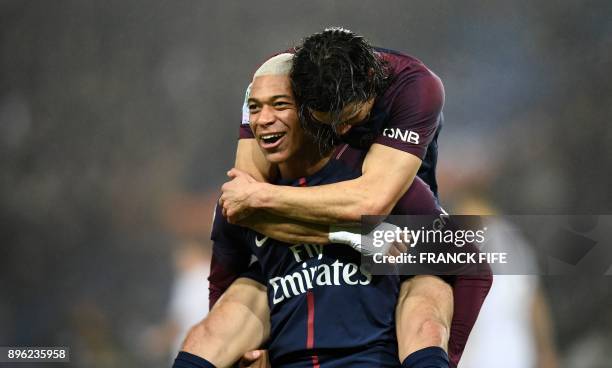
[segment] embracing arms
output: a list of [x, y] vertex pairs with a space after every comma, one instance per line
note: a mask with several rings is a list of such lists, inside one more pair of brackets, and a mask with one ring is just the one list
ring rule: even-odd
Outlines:
[[[225, 214], [232, 222], [238, 222], [254, 210], [263, 210], [281, 216], [310, 223], [333, 224], [360, 221], [362, 215], [387, 215], [409, 187], [421, 164], [421, 160], [414, 155], [386, 146], [375, 144], [369, 150], [363, 163], [362, 176], [355, 179], [332, 184], [305, 188], [279, 186], [251, 180], [239, 170], [231, 170], [230, 174], [234, 179], [224, 185], [221, 200]], [[252, 161], [237, 157], [238, 169], [253, 175], [262, 177], [254, 154]], [[239, 144], [238, 154], [255, 151], [258, 147], [249, 147], [257, 144], [254, 140], [242, 139]]]

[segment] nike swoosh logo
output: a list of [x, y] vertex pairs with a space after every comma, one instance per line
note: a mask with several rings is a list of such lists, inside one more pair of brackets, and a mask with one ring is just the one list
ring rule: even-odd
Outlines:
[[267, 236], [259, 240], [256, 235], [255, 238], [255, 242], [257, 247], [260, 247], [264, 245], [264, 244], [268, 239], [268, 237]]

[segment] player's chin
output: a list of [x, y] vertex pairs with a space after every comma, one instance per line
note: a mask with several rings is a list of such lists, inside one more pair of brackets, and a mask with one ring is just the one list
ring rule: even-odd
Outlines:
[[278, 164], [283, 162], [287, 160], [289, 155], [287, 150], [275, 150], [272, 152], [264, 152], [265, 157], [267, 161], [273, 164]]

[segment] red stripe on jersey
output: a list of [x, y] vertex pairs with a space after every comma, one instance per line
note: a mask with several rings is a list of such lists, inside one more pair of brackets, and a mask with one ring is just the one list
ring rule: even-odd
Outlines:
[[[307, 307], [308, 311], [307, 332], [307, 349], [314, 349], [314, 307], [315, 309], [314, 300], [314, 295], [311, 291], [307, 291]], [[313, 368], [320, 368], [319, 360], [317, 355], [312, 355], [311, 359], [312, 359]]]
[[[308, 312], [307, 329], [307, 338], [306, 349], [314, 349], [314, 310], [315, 306], [314, 301], [314, 295], [311, 291], [307, 291], [307, 308]], [[319, 357], [316, 354], [311, 356], [313, 368], [320, 368]], [[298, 180], [299, 186], [303, 187], [307, 186], [306, 179], [307, 178], [303, 177]]]

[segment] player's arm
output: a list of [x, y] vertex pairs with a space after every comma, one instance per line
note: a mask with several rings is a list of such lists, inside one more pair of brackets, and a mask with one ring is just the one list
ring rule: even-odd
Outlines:
[[[386, 243], [380, 248], [371, 250], [367, 242], [363, 241], [360, 227], [356, 223], [345, 223], [330, 225], [303, 221], [281, 216], [267, 211], [259, 210], [237, 221], [239, 225], [250, 228], [269, 237], [289, 244], [304, 243], [317, 244], [340, 243], [349, 245], [365, 255], [374, 252], [381, 252], [385, 255], [387, 251], [393, 253], [395, 248], [401, 248], [401, 244], [395, 244], [391, 242]], [[235, 177], [231, 185], [240, 189], [260, 184], [250, 174], [233, 169]], [[383, 223], [371, 231], [390, 225]]]
[[240, 275], [248, 270], [252, 254], [244, 236], [245, 229], [236, 225], [229, 224], [226, 219], [222, 216], [220, 207], [216, 205], [214, 216], [211, 237], [213, 242], [211, 264], [209, 278], [209, 305], [211, 309], [219, 298]]
[[362, 175], [355, 179], [321, 186], [302, 188], [272, 185], [267, 183], [249, 183], [239, 180], [228, 182], [223, 187], [224, 194], [220, 199], [230, 206], [226, 213], [230, 219], [244, 208], [251, 208], [265, 210], [274, 214], [302, 221], [323, 224], [331, 224], [361, 221], [361, 215], [387, 215], [401, 196], [406, 192], [420, 167], [421, 159], [409, 153], [379, 144], [374, 144], [367, 153], [363, 166]]
[[252, 257], [243, 228], [228, 223], [216, 207], [211, 238], [213, 242], [213, 257], [211, 262], [209, 303], [211, 310], [205, 318], [191, 329], [182, 346], [182, 351], [196, 355], [220, 367], [230, 366], [246, 352], [258, 348], [269, 336], [269, 311], [264, 277], [258, 263], [249, 266]]
[[[319, 244], [323, 245], [332, 241], [346, 244], [356, 248], [361, 244], [360, 230], [351, 224], [347, 224], [331, 229], [328, 225], [306, 222], [284, 217], [265, 211], [257, 211], [237, 222], [242, 226], [250, 228], [271, 238], [290, 244], [302, 243]], [[259, 170], [267, 163], [254, 139], [243, 138], [239, 140], [236, 161], [238, 168], [249, 170], [238, 177], [234, 185], [239, 181], [243, 181], [247, 184], [252, 184], [258, 181], [250, 174]], [[248, 136], [248, 132], [241, 132], [241, 136]], [[258, 169], [257, 162], [264, 163]], [[275, 167], [270, 167], [270, 171], [275, 171]], [[219, 291], [214, 291], [216, 295], [220, 295]], [[213, 290], [211, 288], [211, 297]]]
[[330, 243], [329, 236], [329, 226], [321, 224], [308, 223], [280, 216], [264, 211], [257, 211], [240, 222], [241, 225], [252, 229], [271, 238], [287, 243], [292, 244], [303, 243], [324, 245]]
[[[300, 243], [321, 244], [325, 244], [329, 243], [329, 227], [326, 225], [310, 223], [276, 215], [272, 213], [264, 211], [257, 211], [241, 221], [240, 225], [250, 228], [271, 238], [291, 244]], [[275, 166], [270, 164], [265, 158], [255, 139], [252, 138], [252, 132], [244, 123], [240, 129], [240, 137], [237, 149], [235, 167], [240, 170], [251, 176], [247, 182], [252, 183], [253, 181], [262, 182], [268, 181], [268, 178], [272, 177], [276, 170]]]
[[368, 152], [363, 164], [362, 176], [352, 180], [317, 187], [303, 188], [272, 186], [267, 186], [267, 190], [260, 192], [256, 197], [261, 208], [277, 214], [304, 221], [323, 223], [355, 222], [360, 221], [362, 215], [388, 215], [399, 199], [406, 191], [411, 184], [421, 164], [421, 159], [411, 154], [375, 143]]

